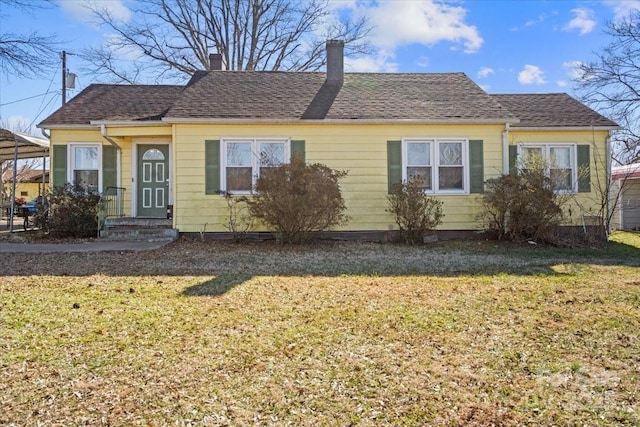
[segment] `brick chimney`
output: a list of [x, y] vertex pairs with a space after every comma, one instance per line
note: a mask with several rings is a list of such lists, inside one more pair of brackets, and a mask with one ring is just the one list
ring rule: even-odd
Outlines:
[[225, 60], [222, 54], [220, 53], [211, 53], [213, 54], [209, 54], [210, 70], [213, 71], [222, 71], [226, 70], [226, 65]]
[[327, 71], [326, 82], [331, 84], [342, 85], [344, 76], [344, 41], [340, 40], [327, 40], [326, 44], [327, 62]]

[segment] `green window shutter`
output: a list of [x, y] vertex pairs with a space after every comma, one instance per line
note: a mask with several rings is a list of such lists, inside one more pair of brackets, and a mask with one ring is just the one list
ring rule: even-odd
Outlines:
[[103, 192], [107, 191], [107, 187], [118, 187], [117, 178], [117, 151], [116, 147], [110, 145], [108, 146], [102, 146], [102, 153], [103, 167], [102, 174], [103, 174], [102, 187]]
[[387, 141], [387, 151], [388, 173], [388, 193], [392, 194], [395, 185], [402, 183], [402, 148], [401, 141]]
[[67, 145], [52, 145], [52, 152], [52, 186], [58, 187], [63, 186], [67, 183]]
[[508, 147], [509, 163], [509, 175], [513, 175], [517, 174], [517, 146], [515, 145], [511, 145]]
[[292, 140], [291, 143], [291, 159], [295, 158], [293, 157], [298, 157], [304, 162], [306, 161], [305, 152], [305, 140]]
[[220, 186], [220, 140], [205, 140], [205, 194], [218, 194], [221, 189]]
[[483, 140], [469, 140], [470, 180], [470, 193], [484, 193], [484, 173], [483, 150]]
[[578, 176], [578, 192], [591, 192], [590, 167], [590, 145], [578, 145], [577, 148]]

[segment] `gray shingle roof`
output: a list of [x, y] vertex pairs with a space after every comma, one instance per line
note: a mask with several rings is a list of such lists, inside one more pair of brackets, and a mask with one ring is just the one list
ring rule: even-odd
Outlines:
[[512, 125], [516, 127], [584, 127], [593, 126], [614, 127], [618, 125], [565, 93], [551, 93], [549, 94], [497, 94], [491, 96], [520, 119], [519, 123]]
[[93, 84], [85, 89], [63, 106], [41, 122], [38, 126], [45, 127], [49, 125], [84, 125], [94, 121], [124, 120], [133, 121], [160, 120], [174, 101], [184, 91], [184, 86], [162, 85], [127, 85]]
[[346, 73], [342, 88], [325, 83], [325, 73], [248, 72], [214, 71], [198, 78], [170, 108], [166, 117], [203, 119], [210, 118], [294, 119], [375, 120], [477, 121], [514, 119], [513, 115], [462, 73], [416, 74]]
[[566, 94], [523, 94], [489, 95], [463, 73], [346, 73], [342, 87], [325, 83], [325, 73], [211, 71], [197, 73], [186, 86], [153, 85], [122, 85], [94, 84], [85, 89], [64, 106], [40, 123], [41, 127], [60, 125], [85, 125], [93, 121], [142, 121], [168, 119], [198, 120], [219, 119], [297, 120], [413, 120], [429, 122], [510, 122], [515, 126], [557, 127], [568, 126], [616, 126], [616, 124]]

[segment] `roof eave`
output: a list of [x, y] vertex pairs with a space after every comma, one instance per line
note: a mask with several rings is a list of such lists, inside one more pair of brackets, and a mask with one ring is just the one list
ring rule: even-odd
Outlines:
[[272, 124], [371, 124], [498, 124], [503, 125], [507, 123], [512, 124], [519, 123], [519, 119], [511, 118], [481, 119], [311, 119], [289, 118], [199, 118], [166, 117], [161, 120], [168, 124], [187, 124], [191, 123], [196, 124], [263, 124], [267, 123]]
[[86, 130], [93, 129], [96, 127], [89, 124], [41, 124], [36, 125], [37, 128], [44, 129], [50, 129], [48, 130], [57, 129], [63, 129], [82, 130]]
[[598, 130], [605, 131], [618, 130], [621, 128], [618, 126], [594, 126], [588, 125], [590, 126], [513, 126], [511, 130], [528, 131], [547, 131], [551, 130], [570, 131], [585, 131]]
[[101, 125], [110, 126], [118, 126], [137, 127], [160, 126], [168, 126], [164, 121], [158, 120], [139, 121], [135, 120], [97, 120], [95, 121], [90, 121], [91, 125], [98, 126], [103, 126]]

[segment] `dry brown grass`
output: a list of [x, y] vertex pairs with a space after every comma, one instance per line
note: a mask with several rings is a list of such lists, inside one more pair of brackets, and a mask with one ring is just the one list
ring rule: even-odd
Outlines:
[[636, 236], [626, 235], [604, 251], [569, 252], [552, 249], [504, 247], [489, 243], [448, 243], [425, 248], [350, 243], [283, 248], [268, 244], [240, 245], [183, 241], [151, 253], [4, 255], [0, 283], [0, 425], [363, 425], [457, 425], [461, 426], [562, 425], [640, 425], [640, 258]]

